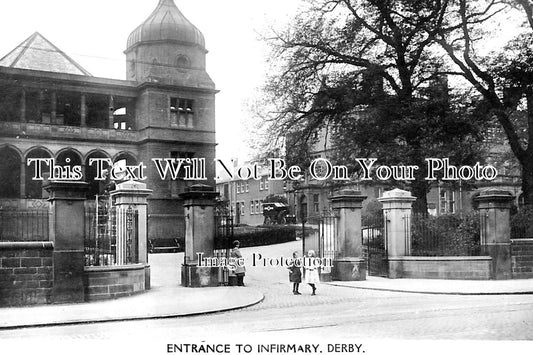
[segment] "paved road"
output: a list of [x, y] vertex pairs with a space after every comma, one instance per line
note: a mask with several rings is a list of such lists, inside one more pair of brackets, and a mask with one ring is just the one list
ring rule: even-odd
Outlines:
[[[292, 295], [285, 268], [251, 267], [251, 253], [260, 252], [263, 256], [290, 255], [298, 246], [295, 242], [271, 247], [243, 249], [247, 260], [246, 286], [260, 289], [265, 295], [264, 302], [246, 309], [210, 315], [183, 318], [52, 327], [6, 331], [0, 331], [0, 339], [13, 339], [40, 338], [49, 341], [72, 339], [114, 339], [149, 340], [160, 339], [166, 342], [175, 342], [190, 338], [204, 339], [232, 337], [243, 341], [257, 339], [280, 339], [288, 337], [295, 339], [313, 339], [324, 342], [331, 337], [340, 338], [379, 339], [508, 340], [533, 340], [533, 295], [485, 296], [424, 295], [344, 288], [320, 284], [317, 296], [311, 296], [309, 287], [302, 285], [302, 296]], [[158, 255], [153, 258], [153, 277], [155, 285], [175, 276], [168, 270], [179, 262], [177, 255]]]

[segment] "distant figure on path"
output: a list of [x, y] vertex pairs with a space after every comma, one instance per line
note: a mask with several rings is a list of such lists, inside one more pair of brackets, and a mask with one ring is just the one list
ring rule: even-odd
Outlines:
[[300, 266], [297, 266], [298, 263], [296, 261], [298, 258], [298, 252], [294, 251], [296, 252], [293, 252], [293, 265], [288, 268], [289, 270], [289, 281], [293, 283], [293, 294], [296, 295], [301, 295], [301, 293], [299, 293], [299, 285], [302, 281], [301, 277], [302, 275]]
[[[237, 264], [236, 262], [235, 269], [230, 272], [230, 276], [235, 276], [237, 279], [237, 286], [244, 286], [244, 282], [243, 281], [245, 274], [245, 266], [240, 266], [238, 262]], [[231, 258], [235, 258], [235, 260], [241, 259], [243, 258], [241, 253], [239, 249], [240, 243], [237, 239], [233, 243], [234, 248], [231, 251], [230, 256]]]

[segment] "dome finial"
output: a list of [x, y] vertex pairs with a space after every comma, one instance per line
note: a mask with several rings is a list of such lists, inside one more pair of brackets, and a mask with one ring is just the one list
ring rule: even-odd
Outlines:
[[164, 41], [174, 41], [186, 44], [200, 47], [205, 49], [205, 41], [203, 36], [199, 30], [184, 16], [175, 4], [173, 0], [159, 0], [159, 3], [148, 19], [132, 32], [128, 40], [127, 50], [143, 42]]

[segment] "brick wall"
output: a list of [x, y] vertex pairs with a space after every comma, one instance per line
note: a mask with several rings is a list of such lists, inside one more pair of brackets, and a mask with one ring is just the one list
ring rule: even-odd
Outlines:
[[529, 278], [533, 278], [533, 239], [515, 239], [511, 241], [511, 256], [512, 278], [518, 279]]
[[483, 256], [481, 257], [403, 257], [389, 258], [389, 276], [392, 278], [408, 278], [431, 279], [451, 279], [474, 280], [487, 280], [492, 278], [492, 258]]
[[50, 302], [53, 285], [53, 243], [49, 242], [5, 242], [0, 244], [0, 306], [14, 306], [36, 304], [44, 304]]
[[138, 264], [134, 265], [113, 266], [97, 267], [85, 267], [84, 279], [85, 295], [86, 301], [92, 301], [116, 298], [126, 296], [145, 291], [149, 286], [147, 279], [148, 266]]

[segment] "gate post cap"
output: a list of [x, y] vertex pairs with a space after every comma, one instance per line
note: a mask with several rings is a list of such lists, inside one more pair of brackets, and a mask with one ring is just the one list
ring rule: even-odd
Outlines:
[[382, 202], [387, 201], [397, 200], [404, 201], [415, 201], [416, 197], [412, 196], [412, 194], [408, 191], [395, 188], [395, 189], [387, 191], [384, 192], [382, 197], [378, 198], [378, 201]]
[[478, 208], [485, 208], [497, 206], [500, 208], [510, 208], [513, 200], [515, 196], [510, 192], [505, 190], [494, 188], [488, 188], [480, 191], [477, 196], [473, 198], [473, 201], [478, 204]]
[[481, 200], [494, 199], [503, 200], [507, 199], [510, 200], [514, 198], [513, 194], [509, 191], [504, 190], [495, 188], [486, 188], [488, 189], [484, 189], [479, 192], [478, 196], [474, 197], [475, 200]]
[[360, 190], [349, 189], [345, 188], [346, 189], [341, 189], [333, 192], [332, 197], [331, 195], [330, 200], [350, 199], [351, 200], [361, 200], [361, 201], [367, 198], [367, 196], [362, 194]]
[[329, 199], [331, 202], [333, 209], [346, 208], [362, 208], [362, 203], [367, 197], [366, 195], [362, 195], [361, 191], [357, 190], [349, 189], [342, 189], [334, 192]]
[[188, 188], [186, 192], [179, 194], [179, 197], [185, 200], [215, 200], [220, 195], [213, 187], [209, 185], [199, 184], [195, 184]]
[[43, 187], [49, 194], [48, 201], [59, 200], [86, 200], [86, 194], [89, 188], [89, 184], [85, 182], [77, 181], [67, 181], [53, 180], [49, 180], [44, 183]]
[[143, 183], [136, 181], [130, 180], [132, 181], [127, 181], [120, 183], [116, 185], [116, 190], [145, 190], [147, 186], [145, 183]]

